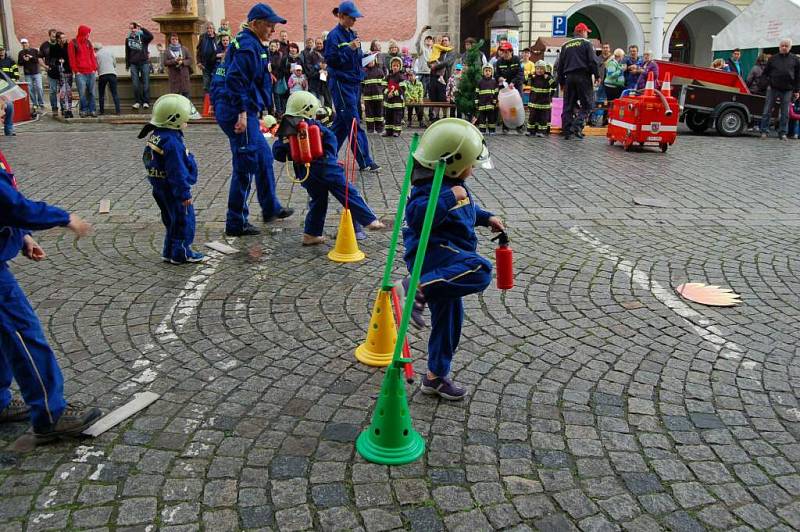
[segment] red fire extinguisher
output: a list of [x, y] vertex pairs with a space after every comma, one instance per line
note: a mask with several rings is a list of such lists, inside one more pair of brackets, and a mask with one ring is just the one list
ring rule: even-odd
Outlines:
[[509, 245], [509, 239], [506, 232], [502, 232], [492, 239], [492, 241], [498, 241], [498, 246], [495, 251], [496, 259], [496, 279], [497, 289], [506, 290], [513, 288], [513, 282], [514, 278], [513, 271], [513, 251]]
[[306, 168], [306, 176], [300, 182], [304, 181], [308, 178], [310, 171], [310, 165], [312, 161], [323, 156], [324, 152], [322, 142], [320, 130], [317, 125], [313, 125], [309, 126], [305, 121], [301, 121], [297, 126], [297, 134], [289, 136], [290, 151], [290, 155], [293, 162], [297, 164], [303, 164]]

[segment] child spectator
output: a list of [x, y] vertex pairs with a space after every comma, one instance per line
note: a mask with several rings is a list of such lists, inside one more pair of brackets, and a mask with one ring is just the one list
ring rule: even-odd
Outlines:
[[494, 77], [494, 68], [489, 64], [483, 66], [482, 72], [483, 76], [476, 87], [476, 98], [475, 103], [478, 120], [478, 128], [482, 134], [487, 132], [491, 135], [496, 133], [497, 111], [498, 84]]
[[525, 80], [522, 94], [523, 104], [527, 105], [530, 101], [531, 91], [531, 87], [527, 84], [527, 80], [534, 75], [535, 67], [534, 62], [530, 60], [531, 52], [529, 48], [521, 50], [521, 65], [523, 68], [523, 79]]
[[402, 47], [401, 51], [402, 53], [403, 67], [403, 71], [408, 71], [409, 69], [413, 69], [414, 59], [411, 54], [408, 47]]
[[528, 105], [529, 109], [529, 118], [527, 126], [529, 136], [544, 137], [544, 135], [550, 133], [550, 124], [553, 92], [555, 88], [555, 82], [551, 76], [546, 73], [546, 63], [542, 60], [536, 61], [534, 74], [526, 80], [526, 84], [531, 87], [531, 98]]
[[219, 42], [216, 47], [216, 66], [219, 66], [223, 61], [229, 45], [231, 39], [230, 35], [222, 35], [219, 40]]
[[364, 120], [366, 124], [367, 132], [383, 133], [384, 129], [384, 91], [386, 83], [383, 67], [378, 63], [377, 56], [374, 56], [372, 60], [367, 66], [365, 74], [365, 78], [362, 82], [362, 91], [364, 103]]
[[195, 216], [191, 188], [197, 181], [198, 170], [194, 157], [185, 146], [182, 131], [187, 125], [189, 120], [196, 112], [188, 98], [177, 94], [166, 94], [156, 101], [150, 123], [143, 128], [137, 137], [141, 139], [149, 134], [143, 156], [143, 160], [152, 188], [153, 196], [161, 212], [161, 217], [166, 229], [166, 234], [162, 251], [163, 260], [171, 264], [178, 264], [204, 262], [204, 254], [194, 251], [191, 246], [195, 235]]
[[412, 104], [422, 104], [424, 96], [424, 87], [422, 83], [417, 77], [413, 69], [408, 69], [406, 75], [406, 79], [403, 84], [405, 95], [405, 102], [407, 106], [407, 125], [411, 128], [413, 115], [415, 112], [417, 117], [420, 129], [426, 127], [423, 118], [423, 109], [421, 105], [409, 105]]
[[308, 82], [305, 75], [304, 76], [302, 65], [298, 64], [292, 64], [291, 69], [292, 73], [288, 81], [288, 85], [290, 94], [301, 91], [308, 91]]
[[422, 314], [426, 304], [431, 309], [431, 331], [428, 347], [427, 372], [422, 379], [421, 390], [424, 394], [437, 395], [448, 400], [460, 400], [466, 395], [466, 389], [454, 383], [449, 376], [451, 363], [459, 342], [464, 313], [462, 297], [484, 291], [491, 282], [492, 263], [477, 253], [476, 225], [490, 227], [493, 232], [505, 231], [505, 227], [501, 219], [480, 208], [466, 186], [466, 181], [476, 164], [488, 164], [489, 154], [482, 136], [475, 126], [466, 121], [454, 118], [448, 118], [435, 122], [423, 135], [414, 156], [415, 161], [412, 177], [412, 189], [405, 212], [403, 235], [405, 250], [404, 260], [410, 272], [413, 267], [420, 241], [426, 209], [430, 201], [434, 170], [439, 160], [445, 157], [447, 164], [440, 194], [436, 202], [435, 214], [418, 288], [416, 294], [408, 294], [409, 278], [402, 282], [406, 297], [414, 297], [413, 323], [420, 328], [426, 326]]
[[385, 121], [385, 132], [383, 136], [388, 137], [392, 136], [399, 137], [402, 132], [402, 124], [404, 104], [404, 88], [403, 84], [405, 77], [402, 71], [402, 59], [399, 56], [391, 58], [389, 64], [390, 72], [386, 78], [385, 99], [384, 107]]
[[[456, 64], [454, 67], [453, 72], [448, 81], [446, 88], [446, 97], [448, 102], [455, 105], [458, 91], [458, 85], [461, 79], [463, 68], [463, 64]], [[456, 116], [461, 119], [460, 112], [456, 107]]]
[[357, 234], [361, 230], [357, 224], [363, 224], [368, 230], [380, 230], [386, 227], [368, 206], [356, 187], [346, 180], [343, 167], [338, 164], [338, 143], [333, 132], [315, 119], [319, 108], [319, 100], [310, 92], [300, 91], [292, 94], [287, 103], [286, 112], [277, 133], [278, 137], [272, 148], [275, 160], [281, 162], [290, 160], [290, 149], [286, 137], [293, 134], [299, 119], [304, 119], [310, 125], [317, 125], [320, 129], [324, 153], [322, 157], [311, 162], [308, 168], [301, 164], [294, 164], [295, 175], [302, 180], [301, 185], [308, 192], [309, 201], [302, 242], [304, 246], [320, 245], [326, 241], [323, 234], [328, 202], [328, 195], [332, 194], [344, 206], [346, 188], [348, 196], [348, 206], [352, 213]]

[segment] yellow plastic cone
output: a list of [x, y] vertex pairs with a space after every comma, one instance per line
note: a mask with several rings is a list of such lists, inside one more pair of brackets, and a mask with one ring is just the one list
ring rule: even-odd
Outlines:
[[391, 292], [380, 288], [374, 305], [365, 342], [358, 346], [355, 351], [355, 356], [360, 362], [369, 366], [383, 367], [388, 366], [392, 359], [397, 337], [396, 325], [391, 305]]
[[353, 225], [352, 216], [349, 209], [344, 209], [341, 218], [335, 246], [328, 254], [328, 258], [335, 262], [347, 263], [359, 261], [365, 259], [365, 254], [359, 248], [357, 242]]

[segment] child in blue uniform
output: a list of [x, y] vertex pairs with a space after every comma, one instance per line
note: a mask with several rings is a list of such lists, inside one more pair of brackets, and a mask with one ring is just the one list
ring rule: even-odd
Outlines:
[[[66, 227], [79, 236], [87, 235], [92, 227], [76, 215], [42, 202], [31, 201], [18, 191], [14, 177], [3, 164], [0, 168], [0, 423], [24, 421], [30, 418], [37, 441], [45, 441], [64, 436], [77, 436], [103, 415], [99, 409], [67, 404], [63, 394], [63, 378], [57, 360], [45, 337], [38, 319], [24, 293], [14, 277], [8, 264], [20, 251], [30, 260], [41, 261], [46, 257], [45, 253], [32, 237], [30, 232], [59, 226]], [[24, 401], [13, 398], [10, 389], [12, 378], [17, 381]]]
[[[451, 361], [460, 339], [463, 316], [462, 297], [484, 291], [491, 282], [492, 264], [477, 253], [477, 239], [474, 228], [478, 226], [490, 227], [493, 233], [506, 230], [502, 220], [479, 207], [466, 186], [465, 180], [471, 175], [474, 164], [488, 165], [488, 151], [480, 131], [473, 125], [461, 119], [449, 118], [437, 121], [426, 130], [414, 155], [416, 163], [412, 176], [413, 186], [405, 212], [405, 225], [403, 235], [406, 252], [404, 257], [409, 271], [413, 268], [433, 181], [434, 169], [439, 160], [444, 158], [448, 164], [438, 200], [415, 302], [413, 317], [418, 328], [425, 326], [422, 314], [426, 303], [431, 312], [431, 332], [428, 347], [428, 370], [421, 383], [421, 392], [451, 400], [459, 400], [465, 396], [466, 390], [449, 379]], [[408, 292], [408, 277], [402, 284]]]
[[380, 230], [386, 228], [366, 203], [356, 187], [346, 181], [344, 171], [337, 161], [338, 144], [334, 133], [315, 119], [319, 108], [319, 100], [310, 92], [302, 91], [291, 95], [288, 101], [285, 115], [277, 134], [278, 138], [272, 147], [274, 159], [281, 162], [290, 161], [290, 147], [285, 138], [300, 119], [304, 119], [310, 125], [317, 125], [321, 132], [324, 155], [310, 164], [307, 179], [305, 166], [301, 164], [294, 164], [294, 171], [297, 178], [303, 180], [302, 185], [309, 194], [309, 207], [305, 222], [304, 233], [302, 241], [303, 245], [317, 245], [326, 242], [323, 233], [328, 201], [328, 193], [333, 194], [340, 203], [344, 204], [346, 188], [348, 192], [348, 204], [353, 216], [355, 228], [358, 234], [360, 224], [371, 230]]
[[205, 255], [191, 249], [195, 233], [195, 215], [192, 200], [191, 188], [197, 181], [197, 166], [193, 157], [184, 144], [182, 130], [196, 111], [189, 100], [183, 96], [175, 94], [168, 94], [159, 98], [155, 104], [150, 122], [139, 134], [139, 139], [149, 135], [143, 156], [143, 161], [148, 174], [148, 178], [153, 188], [153, 195], [161, 211], [161, 219], [167, 229], [162, 252], [163, 260], [172, 264], [195, 263], [204, 261]]

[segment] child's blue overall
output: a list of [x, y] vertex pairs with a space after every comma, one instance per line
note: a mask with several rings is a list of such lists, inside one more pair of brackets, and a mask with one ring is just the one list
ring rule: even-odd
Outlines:
[[[313, 236], [319, 236], [323, 234], [328, 202], [328, 193], [332, 194], [343, 206], [345, 201], [345, 190], [348, 189], [348, 206], [352, 214], [356, 233], [360, 229], [359, 225], [368, 225], [378, 219], [374, 213], [366, 203], [356, 187], [346, 181], [344, 170], [337, 162], [338, 145], [334, 133], [316, 120], [305, 120], [310, 125], [317, 125], [320, 129], [325, 155], [311, 163], [308, 179], [301, 183], [309, 195], [308, 211], [305, 222], [304, 233]], [[276, 161], [284, 162], [289, 159], [290, 151], [289, 144], [279, 139], [273, 143], [273, 155]], [[302, 179], [307, 172], [303, 164], [293, 164], [296, 179]]]
[[193, 253], [191, 249], [195, 233], [195, 214], [193, 205], [184, 205], [183, 202], [191, 198], [191, 188], [197, 181], [197, 166], [192, 154], [186, 149], [181, 131], [162, 128], [156, 128], [148, 138], [143, 156], [143, 160], [152, 188], [153, 196], [160, 209], [162, 221], [166, 229], [166, 233], [162, 253], [163, 258], [177, 262], [185, 262]]
[[[488, 226], [488, 221], [493, 214], [480, 208], [476, 203], [467, 189], [468, 199], [457, 201], [451, 188], [455, 186], [467, 187], [463, 180], [445, 178], [438, 201], [422, 271], [419, 287], [431, 311], [431, 332], [428, 347], [428, 370], [437, 377], [446, 377], [449, 373], [452, 359], [459, 343], [464, 314], [462, 297], [484, 291], [491, 282], [492, 264], [477, 253], [477, 238], [474, 231], [475, 226]], [[403, 234], [406, 251], [404, 259], [410, 272], [413, 268], [433, 178], [418, 179], [415, 171], [414, 184], [405, 213], [406, 221]]]

